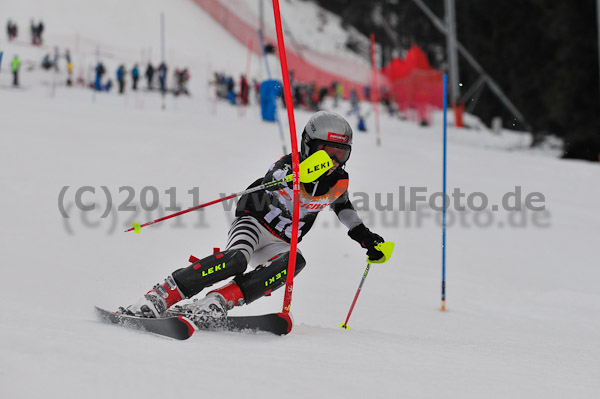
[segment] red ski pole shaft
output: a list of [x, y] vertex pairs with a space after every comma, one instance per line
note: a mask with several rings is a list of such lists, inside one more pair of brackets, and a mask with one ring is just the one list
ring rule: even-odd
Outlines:
[[356, 293], [349, 311], [347, 317], [345, 321], [340, 327], [341, 328], [349, 329], [347, 325], [350, 317], [352, 313], [357, 300], [367, 276], [370, 269], [371, 264], [367, 262], [367, 266], [364, 273]]
[[[237, 193], [193, 207], [152, 221], [143, 224], [139, 226], [139, 228], [151, 225], [184, 214], [221, 202], [243, 195], [262, 190], [288, 181], [288, 177], [282, 179], [274, 181], [269, 182], [247, 190]], [[126, 232], [133, 231], [136, 227], [132, 227], [124, 231]]]

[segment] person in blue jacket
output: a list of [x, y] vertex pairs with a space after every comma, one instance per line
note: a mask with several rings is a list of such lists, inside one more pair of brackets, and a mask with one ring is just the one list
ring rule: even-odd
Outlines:
[[140, 74], [139, 69], [137, 63], [136, 63], [133, 68], [131, 72], [132, 78], [132, 88], [135, 92], [137, 89], [137, 83], [139, 79]]

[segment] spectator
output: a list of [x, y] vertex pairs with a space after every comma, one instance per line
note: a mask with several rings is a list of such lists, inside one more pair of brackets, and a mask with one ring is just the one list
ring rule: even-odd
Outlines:
[[344, 92], [344, 88], [342, 84], [341, 83], [337, 83], [336, 86], [335, 94], [338, 99], [341, 98], [343, 98]]
[[348, 114], [349, 115], [354, 114], [359, 115], [360, 113], [359, 107], [358, 96], [355, 88], [354, 87], [351, 91], [350, 96], [351, 109]]
[[13, 23], [11, 19], [9, 19], [7, 24], [7, 28], [8, 40], [11, 41], [15, 38], [17, 37], [18, 28], [17, 27], [16, 23]]
[[164, 94], [166, 93], [166, 85], [167, 71], [168, 69], [166, 64], [163, 60], [161, 63], [158, 68], [158, 74], [160, 86], [161, 93]]
[[122, 94], [124, 93], [125, 83], [125, 77], [126, 71], [124, 65], [121, 64], [118, 68], [116, 72], [116, 78], [119, 85], [119, 93]]
[[102, 62], [98, 62], [98, 63], [95, 68], [95, 74], [94, 89], [98, 91], [104, 90], [103, 89], [103, 87], [101, 83], [102, 77], [106, 71], [106, 70]]
[[369, 86], [364, 86], [363, 88], [363, 92], [365, 100], [367, 101], [371, 101], [371, 87]]
[[270, 43], [266, 43], [264, 47], [264, 52], [267, 54], [275, 54], [275, 47], [274, 45]]
[[66, 86], [72, 86], [72, 79], [73, 69], [74, 67], [72, 61], [69, 60], [67, 66], [68, 75], [66, 84], [68, 85]]
[[248, 98], [249, 86], [245, 76], [241, 74], [240, 83], [240, 93], [241, 105], [245, 105], [244, 106], [248, 105]]
[[338, 84], [338, 82], [337, 81], [333, 81], [331, 85], [331, 89], [333, 94], [334, 100], [334, 105], [333, 103], [334, 108], [337, 108], [339, 99], [339, 94], [337, 90]]
[[227, 77], [226, 80], [227, 93], [226, 97], [227, 99], [232, 105], [236, 105], [236, 97], [234, 89], [235, 89], [235, 85], [234, 81], [232, 77]]
[[392, 102], [391, 93], [385, 88], [381, 88], [380, 92], [381, 94], [381, 101], [389, 112], [390, 116], [394, 116], [395, 111]]
[[53, 66], [56, 72], [57, 70], [57, 73], [59, 69], [58, 66], [59, 54], [59, 50], [57, 46], [55, 46], [54, 49]]
[[227, 79], [225, 75], [223, 74], [216, 74], [217, 82], [217, 94], [220, 98], [224, 99], [227, 98], [228, 93], [227, 90]]
[[255, 92], [255, 98], [256, 104], [260, 104], [260, 83], [255, 79], [253, 79], [253, 84]]
[[15, 55], [11, 63], [11, 68], [13, 75], [13, 86], [17, 87], [19, 84], [18, 79], [18, 75], [21, 63], [20, 59], [19, 59], [18, 55]]
[[137, 89], [137, 84], [139, 77], [139, 69], [137, 63], [136, 63], [133, 68], [131, 72], [132, 76], [132, 88], [135, 92]]
[[293, 87], [293, 103], [294, 107], [296, 107], [303, 104], [303, 91], [301, 85], [297, 84]]
[[66, 84], [68, 85], [66, 86], [72, 86], [72, 82], [73, 82], [72, 78], [74, 66], [71, 59], [70, 50], [66, 48], [65, 53], [65, 59], [67, 63], [67, 69], [68, 75]]
[[359, 115], [358, 118], [358, 131], [362, 132], [366, 132], [367, 130], [365, 121], [363, 116]]
[[32, 44], [35, 45], [42, 45], [42, 35], [44, 28], [43, 22], [41, 20], [37, 26], [34, 22], [32, 18], [30, 26], [32, 39]]
[[42, 63], [41, 65], [43, 69], [48, 70], [52, 68], [53, 67], [53, 63], [50, 58], [50, 54], [46, 54], [43, 58]]
[[37, 29], [38, 45], [42, 45], [43, 43], [42, 35], [44, 30], [44, 25], [42, 21], [40, 21], [38, 25]]
[[189, 92], [186, 85], [190, 77], [190, 75], [186, 67], [182, 70], [180, 70], [176, 69], [175, 73], [176, 81], [176, 88], [174, 92], [175, 95], [184, 94], [189, 95]]
[[31, 19], [30, 24], [30, 31], [31, 35], [32, 45], [36, 45], [37, 43], [37, 28], [34, 23], [33, 19]]
[[147, 90], [152, 90], [152, 86], [153, 78], [155, 70], [151, 63], [149, 62], [146, 69], [145, 74], [147, 81]]
[[229, 78], [226, 78], [227, 95], [228, 99], [233, 93], [233, 97], [235, 97], [235, 91], [234, 93], [235, 85], [234, 81], [232, 77], [228, 77]]
[[322, 86], [324, 87], [321, 87], [318, 93], [318, 99], [317, 106], [317, 110], [320, 109], [322, 103], [329, 90], [326, 86]]

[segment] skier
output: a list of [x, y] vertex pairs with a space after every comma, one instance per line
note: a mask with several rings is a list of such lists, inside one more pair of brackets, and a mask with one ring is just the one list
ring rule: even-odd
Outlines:
[[[200, 325], [224, 319], [232, 307], [251, 303], [284, 285], [290, 252], [290, 239], [292, 232], [293, 192], [291, 182], [265, 190], [242, 196], [236, 208], [236, 218], [230, 227], [226, 249], [192, 263], [188, 266], [175, 271], [136, 302], [126, 308], [120, 307], [118, 313], [150, 318], [184, 314]], [[339, 219], [349, 230], [348, 235], [366, 249], [370, 259], [379, 261], [384, 255], [375, 246], [385, 241], [382, 237], [372, 232], [365, 226], [350, 202], [347, 190], [349, 179], [348, 174], [343, 168], [350, 156], [353, 132], [347, 121], [339, 115], [328, 111], [319, 111], [312, 116], [303, 131], [300, 157], [301, 161], [319, 150], [324, 150], [331, 156], [334, 166], [314, 182], [301, 184], [300, 214], [298, 242], [304, 237], [313, 225], [319, 212], [329, 206], [335, 211]], [[272, 165], [266, 175], [255, 181], [250, 187], [254, 187], [266, 182], [282, 179], [292, 172], [292, 155], [288, 154]], [[182, 305], [174, 305], [183, 299], [191, 298], [211, 285], [232, 277], [231, 281], [217, 289], [210, 291], [205, 298]], [[305, 266], [305, 260], [299, 250], [296, 259], [295, 273], [299, 273]], [[253, 270], [247, 271], [249, 265], [257, 265]]]

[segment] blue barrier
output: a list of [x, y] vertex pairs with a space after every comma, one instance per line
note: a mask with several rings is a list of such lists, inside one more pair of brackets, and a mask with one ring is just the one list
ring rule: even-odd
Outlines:
[[264, 121], [268, 121], [273, 122], [277, 121], [277, 114], [276, 116], [277, 108], [276, 103], [277, 99], [281, 96], [282, 90], [282, 86], [280, 82], [276, 80], [266, 80], [261, 83], [260, 88], [261, 114]]

